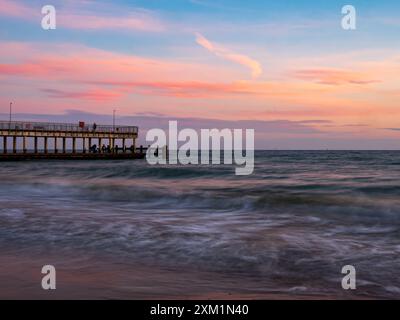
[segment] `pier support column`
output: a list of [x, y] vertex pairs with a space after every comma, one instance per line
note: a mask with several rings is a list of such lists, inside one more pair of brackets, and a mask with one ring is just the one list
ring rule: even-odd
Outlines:
[[76, 138], [74, 138], [76, 137], [72, 138], [72, 152], [75, 153], [76, 153]]
[[124, 137], [122, 140], [122, 147], [123, 153], [126, 153], [126, 140]]
[[24, 135], [23, 138], [23, 152], [24, 154], [27, 153], [26, 141], [26, 137]]
[[88, 145], [89, 153], [92, 147], [92, 139], [90, 138], [88, 138]]
[[34, 137], [34, 153], [37, 154], [38, 152], [38, 138], [36, 137]]
[[54, 137], [54, 151], [56, 155], [58, 153], [57, 138], [58, 137]]
[[113, 139], [111, 138], [109, 138], [109, 144], [111, 152], [113, 152], [113, 147], [112, 143]]
[[63, 137], [63, 152], [65, 155], [66, 151], [66, 139], [67, 138]]
[[13, 152], [14, 154], [17, 153], [17, 145], [16, 147], [17, 141], [17, 137], [15, 136], [13, 136]]
[[44, 153], [47, 154], [48, 152], [48, 137], [44, 137]]
[[5, 135], [3, 138], [3, 153], [6, 154], [7, 154], [7, 138]]
[[86, 153], [86, 138], [84, 138], [82, 139], [83, 143], [83, 153]]
[[100, 138], [98, 139], [99, 147], [99, 153], [102, 153], [102, 139]]

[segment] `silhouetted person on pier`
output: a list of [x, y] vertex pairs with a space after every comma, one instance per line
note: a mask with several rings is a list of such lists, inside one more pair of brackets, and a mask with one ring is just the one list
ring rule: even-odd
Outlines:
[[106, 147], [104, 144], [101, 149], [102, 153], [105, 153], [106, 151]]
[[107, 152], [110, 153], [111, 153], [111, 148], [109, 144], [107, 147]]
[[115, 147], [115, 153], [118, 153], [119, 149], [119, 147], [117, 144]]
[[97, 125], [95, 122], [93, 125], [93, 131], [96, 131], [97, 127]]

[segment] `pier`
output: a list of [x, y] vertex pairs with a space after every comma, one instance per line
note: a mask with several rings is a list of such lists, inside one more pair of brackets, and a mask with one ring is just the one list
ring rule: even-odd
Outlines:
[[94, 123], [90, 125], [80, 122], [78, 124], [56, 123], [32, 122], [0, 121], [0, 145], [2, 142], [2, 148], [0, 152], [0, 161], [5, 160], [11, 161], [18, 160], [51, 159], [70, 160], [77, 159], [97, 160], [104, 159], [130, 159], [143, 158], [145, 149], [141, 146], [138, 151], [135, 144], [138, 137], [138, 127], [134, 126], [120, 126], [98, 125]]

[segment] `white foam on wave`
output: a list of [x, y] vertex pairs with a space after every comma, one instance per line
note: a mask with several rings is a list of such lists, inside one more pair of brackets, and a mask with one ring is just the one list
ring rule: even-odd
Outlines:
[[3, 208], [5, 209], [0, 209], [0, 217], [5, 217], [13, 219], [21, 219], [25, 217], [25, 213], [23, 210], [19, 209], [15, 209]]

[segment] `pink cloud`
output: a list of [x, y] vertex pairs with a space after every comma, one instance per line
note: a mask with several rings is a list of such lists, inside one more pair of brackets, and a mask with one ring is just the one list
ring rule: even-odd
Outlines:
[[69, 91], [54, 89], [43, 89], [42, 91], [46, 93], [49, 97], [53, 98], [62, 99], [71, 99], [86, 100], [103, 101], [107, 101], [114, 100], [122, 96], [122, 93], [114, 90], [115, 91], [100, 89], [89, 89], [86, 91]]
[[9, 76], [31, 78], [37, 77], [52, 80], [76, 81], [80, 83], [106, 80], [111, 81], [138, 81], [145, 82], [156, 81], [160, 82], [169, 81], [173, 77], [176, 82], [194, 80], [201, 82], [216, 81], [221, 78], [227, 77], [232, 78], [233, 74], [230, 69], [221, 67], [217, 74], [214, 66], [197, 63], [183, 62], [166, 59], [146, 58], [138, 56], [115, 53], [79, 45], [59, 44], [55, 45], [47, 44], [28, 44], [20, 45], [3, 42], [0, 46], [0, 76]]
[[70, 29], [89, 30], [117, 30], [129, 31], [136, 30], [140, 31], [157, 32], [163, 31], [165, 27], [161, 22], [147, 14], [138, 12], [136, 13], [132, 13], [128, 16], [113, 17], [109, 16], [102, 16], [86, 14], [78, 14], [68, 13], [59, 15], [59, 25]]
[[[43, 81], [51, 83], [58, 82], [63, 89], [58, 92], [54, 91], [49, 93], [51, 97], [74, 99], [98, 99], [102, 97], [106, 100], [116, 99], [133, 93], [150, 96], [163, 96], [186, 99], [197, 98], [215, 98], [222, 99], [231, 96], [251, 96], [255, 99], [268, 99], [279, 102], [313, 103], [317, 104], [323, 99], [322, 95], [336, 93], [330, 88], [323, 88], [317, 84], [274, 81], [267, 82], [249, 81], [225, 81], [231, 78], [227, 73], [224, 80], [219, 80], [214, 66], [206, 66], [201, 64], [183, 63], [158, 59], [150, 59], [107, 52], [101, 50], [78, 46], [61, 45], [55, 47], [47, 48], [51, 54], [41, 54], [34, 48], [26, 46], [25, 59], [20, 57], [18, 62], [0, 64], [0, 76], [12, 77], [29, 80], [33, 87], [36, 82], [39, 90], [43, 87]], [[80, 90], [65, 91], [66, 85], [81, 86]], [[93, 91], [93, 86], [106, 89], [102, 92]], [[17, 46], [18, 52], [22, 49]]]
[[17, 17], [19, 18], [32, 19], [32, 15], [39, 15], [40, 11], [41, 10], [36, 10], [37, 12], [31, 8], [17, 1], [5, 0], [0, 0], [0, 15], [3, 16]]
[[209, 51], [213, 53], [217, 56], [230, 61], [244, 66], [250, 69], [252, 74], [253, 78], [259, 77], [263, 72], [261, 64], [257, 61], [245, 55], [239, 54], [231, 51], [227, 49], [220, 46], [217, 46], [212, 43], [202, 35], [198, 32], [196, 35], [196, 42], [201, 46]]
[[303, 80], [309, 80], [317, 83], [329, 85], [333, 85], [354, 84], [362, 85], [374, 83], [379, 82], [379, 81], [371, 79], [367, 79], [365, 74], [358, 72], [344, 70], [338, 69], [306, 69], [302, 70], [294, 71], [294, 77]]
[[43, 76], [47, 74], [41, 67], [35, 64], [0, 64], [0, 75], [19, 76]]
[[[96, 3], [86, 2], [69, 4], [67, 1], [67, 5], [57, 11], [57, 25], [64, 28], [82, 30], [109, 30], [136, 31], [159, 32], [165, 30], [165, 25], [149, 12], [141, 10], [130, 10], [130, 14], [122, 13], [112, 17], [107, 11], [122, 11], [122, 9], [109, 4], [101, 11], [97, 11], [97, 14], [92, 13], [97, 7]], [[29, 21], [37, 21], [39, 24], [41, 15], [40, 11], [41, 7], [33, 7], [17, 1], [4, 0], [0, 0], [0, 16], [19, 18]], [[87, 9], [83, 10], [84, 4], [94, 6], [90, 12]]]
[[252, 94], [252, 92], [246, 90], [246, 86], [242, 86], [237, 83], [216, 83], [210, 82], [188, 81], [175, 82], [173, 81], [153, 81], [147, 82], [133, 81], [129, 82], [109, 81], [104, 81], [100, 82], [95, 82], [92, 84], [117, 88], [117, 90], [122, 90], [140, 93], [142, 94], [167, 96], [179, 98], [200, 98], [221, 97], [233, 94]]
[[[174, 113], [181, 115], [211, 115], [221, 117], [251, 117], [259, 119], [270, 119], [285, 118], [298, 120], [323, 117], [340, 123], [365, 123], [372, 126], [392, 127], [399, 114], [397, 101], [394, 96], [398, 76], [394, 67], [398, 64], [397, 60], [380, 61], [355, 67], [355, 71], [331, 68], [306, 68], [312, 63], [303, 63], [304, 69], [298, 69], [298, 65], [290, 66], [292, 70], [307, 71], [297, 74], [283, 72], [282, 77], [269, 81], [235, 81], [239, 75], [229, 67], [166, 59], [146, 58], [85, 47], [80, 45], [62, 44], [43, 44], [4, 42], [0, 44], [0, 62], [1, 99], [6, 107], [8, 99], [14, 99], [21, 108], [55, 112], [70, 108], [72, 103], [83, 110], [103, 110], [108, 113], [110, 106], [119, 106], [127, 113], [145, 111]], [[365, 85], [353, 85], [358, 82], [366, 83], [373, 80], [377, 74], [386, 81], [377, 84]], [[341, 85], [321, 85], [321, 83], [329, 83]]]

